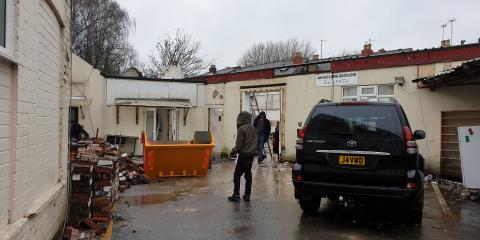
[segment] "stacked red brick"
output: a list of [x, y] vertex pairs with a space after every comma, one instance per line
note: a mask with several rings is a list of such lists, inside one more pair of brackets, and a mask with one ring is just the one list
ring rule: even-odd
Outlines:
[[78, 145], [77, 151], [77, 156], [73, 160], [72, 165], [71, 184], [71, 191], [72, 191], [70, 203], [70, 225], [75, 228], [80, 228], [85, 219], [91, 218], [91, 209], [93, 194], [92, 188], [93, 180], [93, 170], [98, 158], [96, 154], [92, 151], [86, 151], [86, 145], [83, 143]]
[[94, 143], [91, 141], [84, 141], [76, 143], [72, 143], [72, 153], [71, 157], [72, 165], [72, 191], [70, 209], [70, 225], [75, 229], [91, 229], [98, 233], [103, 233], [106, 229], [112, 218], [113, 214], [113, 203], [118, 197], [118, 164], [119, 152], [113, 148], [110, 144], [104, 142]]
[[98, 226], [102, 229], [107, 226], [112, 219], [113, 213], [113, 203], [118, 197], [118, 164], [119, 152], [111, 149], [106, 149], [103, 153], [103, 157], [99, 160], [94, 168], [94, 180], [93, 182], [94, 196], [92, 204], [92, 216], [90, 220], [94, 222], [97, 226], [90, 224], [88, 225], [98, 232], [97, 230]]

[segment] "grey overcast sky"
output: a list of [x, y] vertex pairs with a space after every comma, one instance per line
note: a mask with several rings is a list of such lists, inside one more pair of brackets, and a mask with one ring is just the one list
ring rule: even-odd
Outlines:
[[[366, 40], [373, 39], [373, 49], [428, 48], [439, 46], [442, 36], [441, 25], [448, 22], [449, 18], [456, 18], [453, 28], [453, 44], [459, 44], [462, 39], [468, 43], [477, 42], [480, 37], [480, 0], [472, 0], [334, 0], [219, 0], [117, 0], [121, 6], [127, 10], [136, 23], [136, 28], [131, 34], [131, 41], [139, 52], [141, 61], [146, 61], [148, 56], [153, 50], [156, 42], [166, 33], [173, 34], [178, 27], [202, 43], [202, 53], [207, 59], [212, 61], [220, 68], [236, 65], [244, 50], [254, 43], [271, 40], [282, 40], [292, 37], [311, 42], [320, 51], [320, 39], [326, 39], [323, 49], [323, 58], [341, 53], [343, 49], [359, 51]], [[450, 37], [450, 25], [446, 30], [446, 38]]]

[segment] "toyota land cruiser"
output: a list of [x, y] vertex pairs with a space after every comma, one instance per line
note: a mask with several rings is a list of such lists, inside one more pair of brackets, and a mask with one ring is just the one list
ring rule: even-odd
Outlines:
[[410, 219], [419, 224], [422, 220], [424, 188], [423, 184], [424, 168], [423, 158], [419, 155], [416, 141], [425, 137], [424, 131], [418, 130], [413, 133], [403, 109], [399, 103], [375, 102], [349, 102], [335, 103], [318, 103], [310, 113], [303, 127], [299, 130], [296, 147], [296, 162], [292, 170], [295, 195], [303, 211], [307, 213], [318, 212], [321, 199], [325, 197], [331, 200], [340, 201], [356, 201], [361, 202], [390, 201], [406, 208]]

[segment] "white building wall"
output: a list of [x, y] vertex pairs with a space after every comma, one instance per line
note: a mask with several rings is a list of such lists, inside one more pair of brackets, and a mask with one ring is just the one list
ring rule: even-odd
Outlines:
[[66, 206], [66, 182], [68, 115], [67, 99], [68, 87], [66, 83], [70, 81], [70, 43], [70, 1], [25, 0], [7, 1], [12, 4], [13, 25], [6, 27], [12, 27], [12, 39], [13, 43], [10, 54], [0, 57], [0, 131], [0, 239], [51, 239], [60, 226], [64, 218]]
[[[106, 79], [101, 74], [99, 70], [93, 68], [92, 66], [76, 55], [73, 55], [72, 72], [72, 78], [74, 85], [72, 91], [72, 97], [86, 97], [86, 105], [81, 106], [82, 108], [79, 112], [79, 122], [89, 134], [92, 137], [94, 137], [98, 128], [99, 137], [104, 137], [106, 133], [105, 128], [106, 118], [105, 120], [106, 108]], [[75, 100], [71, 101], [75, 103]]]
[[9, 219], [8, 214], [10, 194], [9, 189], [10, 161], [12, 157], [11, 152], [11, 138], [12, 134], [11, 129], [11, 124], [12, 120], [10, 115], [11, 109], [12, 75], [12, 70], [11, 65], [3, 62], [0, 66], [0, 227], [7, 225]]
[[204, 92], [204, 84], [200, 84], [180, 82], [153, 81], [143, 80], [137, 80], [119, 79], [107, 78], [107, 105], [115, 105], [115, 98], [132, 98], [171, 99], [189, 99], [191, 106], [204, 106], [203, 96], [199, 96], [199, 92]]

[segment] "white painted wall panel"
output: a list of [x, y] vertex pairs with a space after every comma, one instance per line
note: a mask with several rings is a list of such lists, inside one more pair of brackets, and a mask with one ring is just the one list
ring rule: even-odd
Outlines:
[[[107, 105], [114, 105], [114, 103], [116, 98], [154, 98], [161, 99], [159, 98], [182, 99], [189, 99], [192, 106], [197, 106], [200, 104], [196, 101], [201, 99], [197, 91], [197, 83], [170, 82], [154, 81], [139, 80], [117, 79], [107, 78]], [[199, 89], [204, 88], [203, 84], [200, 84]], [[204, 101], [202, 97], [202, 103], [204, 106]]]
[[11, 140], [10, 111], [11, 98], [10, 89], [12, 78], [11, 68], [10, 64], [0, 64], [0, 227], [8, 223], [8, 201], [10, 196], [8, 190], [10, 166], [8, 162], [12, 159], [10, 154], [11, 150], [10, 142]]

